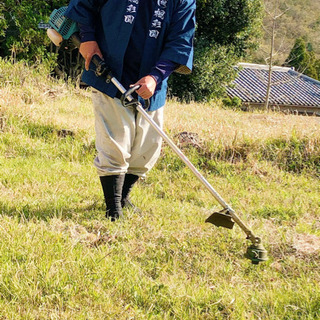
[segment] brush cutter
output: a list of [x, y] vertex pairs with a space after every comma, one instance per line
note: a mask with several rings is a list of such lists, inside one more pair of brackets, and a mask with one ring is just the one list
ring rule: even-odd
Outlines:
[[[255, 264], [267, 260], [267, 253], [261, 242], [261, 238], [257, 237], [253, 233], [241, 220], [234, 211], [223, 199], [204, 177], [200, 173], [190, 161], [155, 122], [151, 119], [145, 109], [147, 109], [149, 104], [146, 100], [144, 108], [141, 103], [131, 95], [140, 87], [136, 86], [126, 90], [117, 79], [113, 77], [111, 72], [104, 61], [99, 56], [95, 55], [91, 60], [96, 66], [96, 76], [104, 76], [107, 83], [112, 82], [122, 94], [121, 101], [124, 107], [134, 106], [141, 114], [144, 118], [157, 132], [172, 149], [176, 154], [188, 167], [219, 203], [224, 209], [214, 213], [205, 220], [217, 226], [232, 229], [235, 223], [244, 231], [248, 238], [252, 243], [248, 248], [245, 256]], [[78, 34], [78, 28], [75, 22], [64, 16], [67, 7], [62, 7], [51, 14], [49, 23], [52, 28], [47, 31], [48, 35], [55, 45], [59, 46], [63, 40], [67, 40], [71, 39], [74, 45], [79, 48], [80, 46], [80, 40]]]

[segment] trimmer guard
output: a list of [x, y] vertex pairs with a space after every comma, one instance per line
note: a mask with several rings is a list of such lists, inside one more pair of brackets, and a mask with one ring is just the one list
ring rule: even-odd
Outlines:
[[235, 222], [232, 219], [232, 217], [228, 212], [227, 210], [223, 210], [219, 212], [215, 212], [204, 221], [210, 223], [218, 227], [221, 227], [219, 226], [230, 229], [234, 229], [233, 228]]

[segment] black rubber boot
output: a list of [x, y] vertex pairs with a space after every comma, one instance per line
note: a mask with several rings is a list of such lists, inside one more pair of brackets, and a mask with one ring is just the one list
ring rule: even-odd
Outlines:
[[126, 173], [122, 191], [122, 195], [121, 204], [122, 208], [126, 208], [139, 209], [135, 207], [130, 200], [129, 195], [132, 189], [134, 184], [138, 181], [139, 177], [139, 176], [131, 174], [127, 174]]
[[111, 219], [111, 221], [115, 221], [115, 220], [123, 217], [121, 202], [122, 195], [122, 191], [124, 183], [125, 175], [113, 175], [109, 176], [100, 176], [100, 179], [105, 199], [106, 207], [106, 217]]

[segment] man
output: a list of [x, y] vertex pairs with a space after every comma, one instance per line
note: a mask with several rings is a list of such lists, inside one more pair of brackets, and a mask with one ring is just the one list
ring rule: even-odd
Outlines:
[[79, 23], [81, 41], [80, 52], [85, 59], [85, 70], [82, 77], [84, 82], [93, 87], [93, 102], [95, 117], [96, 140], [97, 156], [94, 162], [100, 177], [106, 203], [106, 216], [113, 220], [122, 216], [122, 208], [130, 205], [129, 194], [134, 184], [152, 168], [160, 154], [162, 139], [143, 117], [132, 107], [124, 108], [120, 102], [120, 93], [112, 83], [106, 83], [105, 79], [96, 76], [91, 61], [92, 56], [96, 54], [105, 60], [112, 72], [113, 76], [119, 80], [125, 88], [135, 85], [141, 85], [136, 92], [140, 101], [144, 105], [144, 99], [150, 99], [149, 115], [161, 128], [163, 124], [163, 107], [165, 103], [167, 86], [167, 79], [173, 71], [186, 74], [191, 72], [193, 55], [193, 39], [195, 27], [195, 0], [72, 0], [65, 15]]

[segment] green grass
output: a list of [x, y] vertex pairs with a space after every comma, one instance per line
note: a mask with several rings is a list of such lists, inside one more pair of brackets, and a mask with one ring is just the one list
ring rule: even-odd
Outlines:
[[[182, 149], [200, 171], [253, 231], [262, 238], [269, 255], [269, 261], [254, 266], [243, 256], [249, 243], [238, 226], [231, 230], [218, 228], [203, 222], [211, 213], [221, 209], [215, 200], [190, 171], [173, 153], [168, 146], [164, 146], [158, 163], [145, 180], [139, 182], [133, 191], [132, 199], [141, 209], [141, 213], [126, 211], [124, 220], [112, 223], [104, 218], [104, 204], [98, 177], [92, 164], [95, 155], [93, 120], [89, 93], [44, 78], [33, 70], [33, 77], [26, 77], [29, 71], [22, 65], [11, 66], [0, 60], [0, 118], [5, 119], [0, 131], [0, 319], [278, 319], [320, 319], [320, 233], [319, 212], [320, 204], [318, 119], [313, 118], [264, 113], [245, 113], [222, 109], [218, 106], [198, 105], [193, 118], [194, 105], [179, 105], [186, 119], [182, 121], [176, 111], [177, 102], [169, 102], [166, 108], [167, 117], [165, 130], [173, 138], [185, 125], [187, 131], [198, 132], [203, 141], [200, 149], [188, 148]], [[42, 94], [52, 87], [53, 96]], [[60, 134], [65, 128], [72, 133], [66, 136]], [[199, 127], [199, 118], [206, 114]], [[23, 75], [24, 81], [20, 82], [19, 74]], [[32, 98], [25, 100], [25, 92]], [[275, 124], [270, 131], [270, 123]]]

